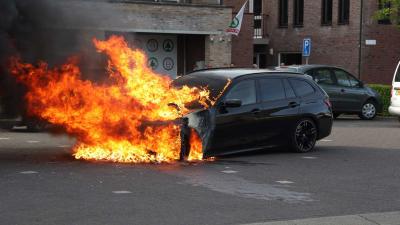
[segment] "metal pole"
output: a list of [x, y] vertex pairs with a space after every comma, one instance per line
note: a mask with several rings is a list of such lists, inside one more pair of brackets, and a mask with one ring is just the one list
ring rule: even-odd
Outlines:
[[360, 21], [359, 44], [359, 54], [358, 71], [358, 77], [361, 81], [361, 77], [362, 61], [362, 47], [363, 43], [362, 42], [363, 24], [363, 0], [361, 0], [360, 3]]

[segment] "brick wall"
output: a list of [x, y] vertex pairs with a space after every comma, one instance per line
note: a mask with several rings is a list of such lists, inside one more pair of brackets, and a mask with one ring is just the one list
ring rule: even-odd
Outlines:
[[[309, 60], [309, 64], [327, 64], [340, 66], [348, 70], [352, 73], [357, 76], [358, 72], [359, 30], [360, 1], [351, 1], [350, 12], [350, 25], [338, 25], [338, 0], [333, 0], [332, 26], [321, 26], [321, 1], [304, 1], [304, 27], [298, 28], [293, 28], [293, 1], [289, 1], [289, 8], [288, 12], [289, 16], [289, 24], [288, 28], [279, 28], [278, 19], [278, 0], [264, 1], [264, 11], [268, 16], [267, 28], [270, 39], [270, 46], [274, 51], [274, 55], [269, 57], [268, 65], [275, 66], [278, 64], [278, 54], [282, 52], [301, 52], [302, 48], [302, 42], [304, 38], [312, 38], [312, 51]], [[305, 58], [302, 62], [305, 63]]]
[[[372, 13], [377, 10], [378, 6], [375, 0], [366, 0], [366, 5], [364, 8], [365, 12], [364, 21], [362, 57], [362, 79], [369, 83], [383, 83], [390, 84], [392, 81], [395, 68], [400, 58], [400, 29], [398, 29], [393, 25], [385, 25], [379, 24], [371, 18]], [[376, 45], [366, 45], [364, 41], [367, 40], [376, 40]]]

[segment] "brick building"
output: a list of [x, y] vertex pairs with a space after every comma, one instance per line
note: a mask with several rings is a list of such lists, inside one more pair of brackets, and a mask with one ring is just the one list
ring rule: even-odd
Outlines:
[[368, 83], [391, 83], [394, 69], [400, 57], [400, 31], [387, 21], [376, 21], [371, 18], [379, 6], [379, 0], [352, 1], [348, 0], [323, 0], [315, 1], [293, 0], [249, 0], [250, 6], [249, 11], [253, 10], [254, 20], [254, 61], [261, 67], [277, 66], [283, 64], [305, 64], [305, 58], [301, 56], [302, 42], [304, 38], [312, 38], [312, 52], [308, 62], [312, 64], [325, 64], [336, 65], [344, 68]]

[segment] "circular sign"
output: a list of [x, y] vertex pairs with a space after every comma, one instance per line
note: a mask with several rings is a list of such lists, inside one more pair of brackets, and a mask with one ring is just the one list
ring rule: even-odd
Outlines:
[[167, 52], [172, 52], [174, 48], [174, 44], [172, 40], [170, 39], [166, 39], [165, 41], [164, 39], [163, 45], [163, 49]]
[[232, 21], [230, 25], [228, 26], [231, 28], [237, 28], [239, 24], [239, 20], [236, 16]]
[[166, 57], [163, 61], [163, 68], [168, 71], [172, 70], [174, 67], [174, 62], [172, 58], [168, 57]]
[[158, 43], [156, 39], [149, 39], [146, 46], [147, 46], [148, 51], [153, 52], [157, 51], [158, 49]]
[[148, 60], [148, 66], [152, 68], [153, 70], [157, 69], [158, 65], [158, 60], [154, 57], [150, 57]]

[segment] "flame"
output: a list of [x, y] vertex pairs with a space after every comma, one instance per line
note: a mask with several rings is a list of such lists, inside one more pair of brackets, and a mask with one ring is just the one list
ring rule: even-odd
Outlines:
[[[171, 87], [172, 80], [168, 77], [157, 74], [147, 66], [147, 56], [139, 49], [130, 49], [124, 39], [118, 36], [112, 36], [107, 41], [93, 40], [94, 44], [98, 51], [106, 54], [109, 58], [107, 70], [109, 74], [109, 84], [100, 84], [81, 79], [81, 73], [76, 61], [71, 59], [65, 64], [58, 68], [50, 69], [45, 62], [41, 62], [36, 66], [27, 63], [23, 63], [17, 58], [12, 58], [11, 72], [29, 88], [26, 95], [29, 113], [65, 128], [66, 132], [76, 137], [77, 141], [73, 151], [76, 159], [95, 160], [101, 160], [126, 163], [153, 162], [169, 162], [179, 159], [180, 145], [179, 125], [177, 121], [182, 115], [188, 113], [189, 109], [184, 106], [191, 102], [198, 101], [205, 107], [213, 104], [207, 89], [192, 88], [185, 86], [179, 89]], [[202, 149], [201, 140], [196, 132], [191, 132], [190, 142], [192, 147], [190, 153], [189, 160], [202, 160]], [[173, 103], [179, 107], [179, 111], [169, 105]]]

